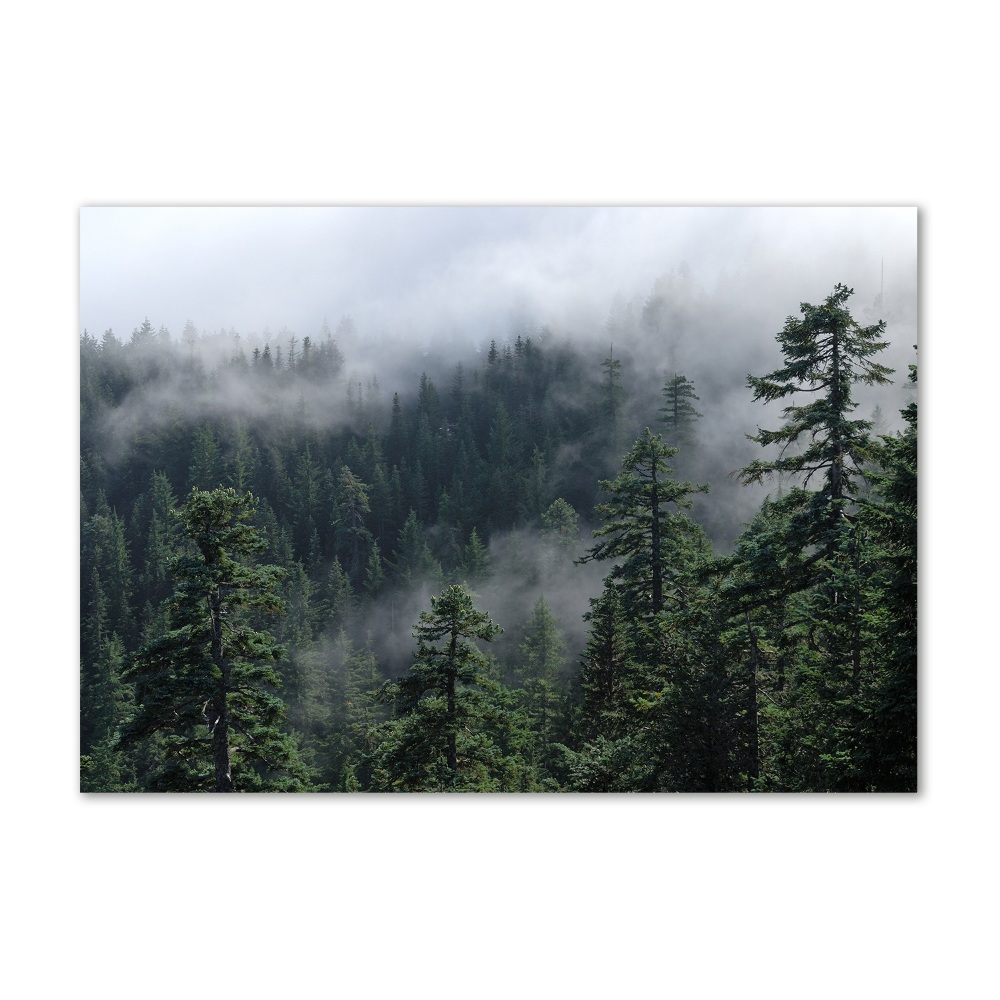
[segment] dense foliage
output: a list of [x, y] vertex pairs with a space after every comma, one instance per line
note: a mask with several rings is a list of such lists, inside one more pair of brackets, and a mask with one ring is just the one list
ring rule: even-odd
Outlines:
[[81, 788], [90, 791], [216, 790], [453, 791], [903, 791], [916, 789], [916, 403], [903, 410], [904, 432], [880, 436], [853, 412], [855, 385], [888, 384], [891, 373], [872, 359], [884, 346], [882, 323], [861, 328], [846, 309], [851, 290], [839, 285], [819, 307], [805, 303], [777, 337], [784, 364], [747, 382], [755, 401], [790, 400], [780, 427], [751, 436], [765, 453], [742, 469], [742, 480], [777, 486], [739, 536], [720, 543], [698, 520], [710, 485], [687, 482], [674, 469], [696, 469], [712, 410], [686, 375], [669, 370], [655, 393], [633, 393], [621, 348], [593, 354], [537, 330], [441, 368], [418, 351], [382, 371], [353, 368], [350, 320], [316, 337], [204, 335], [189, 323], [178, 340], [146, 321], [123, 343], [110, 332], [81, 338]]

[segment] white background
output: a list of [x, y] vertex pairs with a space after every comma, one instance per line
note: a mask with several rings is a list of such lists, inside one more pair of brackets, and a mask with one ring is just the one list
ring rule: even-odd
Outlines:
[[[995, 795], [996, 607], [991, 399], [995, 392], [996, 65], [981, 5], [954, 2], [934, 17], [903, 3], [655, 5], [636, 3], [398, 4], [202, 3], [23, 5], [2, 15], [4, 396], [7, 455], [3, 497], [6, 566], [3, 757], [6, 798], [3, 951], [13, 995], [173, 996], [191, 994], [497, 997], [768, 996], [984, 995], [996, 924]], [[921, 794], [907, 797], [497, 797], [480, 799], [111, 797], [78, 795], [78, 212], [84, 204], [917, 204], [921, 215]]]

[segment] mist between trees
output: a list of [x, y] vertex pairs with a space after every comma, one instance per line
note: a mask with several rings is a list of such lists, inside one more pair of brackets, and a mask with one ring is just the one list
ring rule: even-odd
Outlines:
[[731, 321], [698, 313], [696, 291], [679, 279], [659, 282], [642, 304], [616, 302], [601, 329], [582, 338], [521, 322], [507, 337], [445, 349], [367, 340], [347, 316], [310, 334], [206, 334], [189, 323], [178, 337], [146, 320], [124, 341], [110, 332], [81, 338], [81, 788], [90, 791], [186, 790], [751, 791], [798, 790], [910, 790], [916, 788], [915, 383], [867, 359], [888, 346], [875, 302], [856, 323], [841, 285], [823, 303], [805, 305], [768, 338], [725, 339]]

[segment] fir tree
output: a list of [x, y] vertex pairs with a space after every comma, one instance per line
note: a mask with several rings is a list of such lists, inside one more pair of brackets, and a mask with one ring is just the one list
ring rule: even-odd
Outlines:
[[373, 756], [376, 789], [403, 791], [434, 790], [459, 791], [502, 790], [507, 767], [504, 753], [487, 731], [497, 711], [483, 655], [473, 640], [489, 641], [503, 630], [474, 606], [471, 594], [461, 585], [452, 585], [431, 601], [431, 610], [422, 612], [413, 632], [418, 644], [409, 674], [383, 691], [383, 699], [395, 704], [395, 717], [381, 728], [379, 745]]
[[751, 439], [763, 446], [780, 445], [778, 457], [755, 461], [741, 471], [742, 482], [753, 483], [777, 476], [792, 476], [795, 485], [772, 505], [786, 528], [773, 542], [781, 572], [761, 593], [782, 594], [786, 599], [783, 627], [796, 637], [799, 655], [784, 698], [789, 711], [783, 748], [785, 788], [822, 790], [862, 790], [867, 787], [865, 753], [859, 745], [859, 724], [872, 661], [866, 651], [870, 632], [863, 611], [871, 557], [858, 515], [859, 484], [873, 447], [870, 421], [852, 419], [854, 385], [887, 385], [891, 371], [872, 359], [885, 348], [884, 321], [864, 328], [856, 323], [845, 305], [853, 290], [838, 284], [822, 305], [801, 304], [801, 320], [790, 316], [778, 338], [786, 364], [764, 377], [747, 376], [755, 400], [774, 401], [790, 397], [812, 397], [809, 402], [784, 407], [785, 424], [775, 430], [761, 430]]
[[560, 682], [566, 661], [565, 642], [556, 620], [545, 600], [541, 594], [523, 628], [523, 637], [519, 646], [518, 677], [522, 688], [527, 721], [535, 737], [533, 760], [542, 771], [551, 770], [555, 757], [555, 743], [560, 705], [559, 694]]
[[[917, 405], [914, 401], [901, 411], [906, 427], [898, 436], [883, 435], [874, 447], [873, 496], [861, 509], [862, 523], [870, 538], [874, 570], [869, 585], [871, 590], [866, 607], [879, 667], [867, 696], [864, 750], [867, 777], [872, 789], [880, 791], [917, 791], [917, 506]], [[909, 379], [914, 386], [917, 380], [917, 365], [911, 365]]]
[[281, 681], [273, 665], [284, 653], [269, 633], [254, 626], [253, 614], [274, 614], [282, 608], [277, 588], [281, 573], [275, 566], [254, 566], [250, 559], [264, 544], [251, 524], [255, 511], [255, 499], [227, 488], [206, 492], [193, 490], [180, 513], [191, 548], [173, 562], [176, 589], [169, 602], [169, 630], [143, 646], [127, 674], [135, 681], [138, 710], [125, 735], [131, 743], [163, 732], [164, 760], [144, 781], [150, 790], [211, 790], [223, 793], [238, 790], [299, 790], [306, 787], [307, 777], [291, 737], [280, 728], [285, 709], [276, 693]]
[[660, 409], [660, 421], [664, 426], [663, 436], [669, 446], [680, 449], [692, 445], [694, 438], [694, 424], [703, 414], [696, 410], [692, 401], [700, 398], [694, 393], [694, 385], [684, 375], [677, 373], [667, 377], [662, 392], [664, 404]]
[[667, 509], [669, 505], [679, 508], [691, 508], [691, 494], [708, 491], [708, 487], [675, 480], [667, 462], [677, 451], [664, 445], [661, 435], [653, 435], [647, 427], [623, 460], [621, 473], [614, 481], [602, 481], [600, 485], [607, 498], [595, 508], [605, 522], [593, 535], [601, 540], [579, 562], [616, 560], [610, 577], [619, 583], [630, 610], [640, 622], [647, 622], [661, 612], [669, 601], [683, 601], [684, 574], [697, 560], [707, 554], [707, 540], [694, 522]]

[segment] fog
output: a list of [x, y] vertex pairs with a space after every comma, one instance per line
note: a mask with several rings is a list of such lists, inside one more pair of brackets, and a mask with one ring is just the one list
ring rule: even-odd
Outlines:
[[[917, 212], [906, 208], [542, 208], [538, 207], [354, 208], [82, 208], [80, 329], [99, 339], [108, 328], [123, 342], [146, 320], [177, 344], [194, 325], [206, 378], [192, 380], [180, 370], [123, 400], [100, 428], [105, 459], [113, 469], [137, 428], [185, 416], [280, 422], [290, 414], [328, 431], [350, 423], [361, 434], [370, 418], [384, 431], [393, 393], [413, 397], [423, 372], [446, 394], [457, 362], [471, 380], [491, 346], [529, 335], [544, 350], [570, 343], [596, 383], [609, 350], [622, 362], [622, 450], [595, 456], [581, 440], [565, 444], [549, 473], [574, 501], [581, 519], [580, 556], [595, 525], [599, 474], [613, 475], [622, 455], [644, 426], [656, 427], [665, 375], [680, 370], [692, 381], [699, 396], [698, 447], [676, 466], [683, 479], [710, 484], [710, 494], [695, 496], [693, 512], [719, 551], [727, 551], [770, 487], [741, 488], [732, 474], [759, 455], [748, 434], [780, 424], [780, 405], [754, 404], [745, 376], [766, 374], [784, 363], [775, 336], [803, 301], [820, 303], [839, 282], [854, 288], [851, 312], [863, 324], [885, 319], [889, 347], [878, 360], [896, 369], [895, 385], [875, 391], [858, 388], [859, 415], [867, 417], [878, 404], [887, 431], [899, 426], [898, 411], [912, 394], [905, 377], [917, 339]], [[554, 565], [526, 526], [489, 539], [493, 576], [476, 587], [480, 603], [509, 631], [496, 647], [507, 648], [542, 593], [565, 631], [571, 661], [585, 644], [584, 613], [610, 567]], [[273, 355], [308, 336], [317, 347], [330, 330], [346, 361], [336, 385], [292, 381], [252, 385], [226, 366], [234, 355], [269, 346]], [[412, 649], [411, 626], [433, 589], [429, 584], [373, 604], [363, 629], [374, 631], [382, 659], [403, 670]], [[154, 358], [159, 337], [142, 346]]]
[[[178, 335], [189, 319], [204, 333], [233, 329], [244, 336], [287, 328], [302, 337], [349, 313], [367, 341], [403, 337], [428, 349], [452, 339], [479, 344], [525, 323], [585, 337], [601, 335], [614, 302], [642, 305], [658, 278], [679, 273], [698, 291], [702, 326], [717, 333], [708, 343], [678, 345], [678, 365], [693, 365], [701, 355], [730, 349], [734, 340], [767, 344], [800, 301], [818, 301], [840, 282], [856, 289], [855, 304], [871, 304], [884, 285], [886, 306], [913, 331], [903, 341], [915, 343], [917, 268], [917, 215], [913, 208], [615, 207], [480, 207], [182, 208], [87, 207], [80, 215], [80, 325], [98, 338], [108, 328], [124, 339], [146, 318]], [[662, 343], [650, 347], [662, 362]]]
[[[189, 323], [201, 333], [200, 355], [218, 363], [269, 344], [273, 353], [309, 336], [316, 345], [326, 322], [347, 358], [340, 393], [295, 386], [293, 399], [278, 391], [248, 393], [245, 381], [220, 377], [203, 386], [164, 383], [125, 402], [104, 429], [110, 436], [169, 416], [178, 407], [190, 416], [267, 417], [295, 408], [325, 428], [349, 420], [342, 388], [351, 383], [358, 399], [375, 377], [382, 403], [414, 394], [423, 371], [445, 392], [456, 362], [471, 376], [494, 338], [501, 345], [524, 333], [544, 347], [566, 341], [591, 354], [595, 374], [610, 349], [621, 362], [627, 400], [624, 430], [628, 441], [656, 422], [664, 375], [679, 370], [692, 380], [700, 397], [699, 460], [683, 474], [712, 485], [711, 499], [697, 498], [695, 513], [723, 550], [757, 508], [764, 492], [739, 488], [729, 474], [758, 455], [745, 436], [780, 422], [780, 405], [753, 404], [745, 376], [766, 374], [783, 364], [775, 336], [802, 301], [821, 302], [839, 281], [856, 290], [849, 306], [860, 323], [886, 319], [889, 348], [878, 359], [896, 370], [895, 385], [875, 391], [858, 388], [859, 415], [868, 416], [878, 404], [887, 430], [894, 430], [910, 393], [906, 375], [917, 337], [917, 212], [914, 208], [606, 207], [92, 208], [81, 209], [81, 327], [99, 339], [107, 328], [124, 341], [145, 319], [177, 340]], [[576, 456], [569, 448], [554, 476], [571, 472]]]

